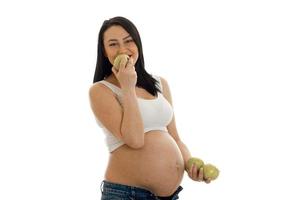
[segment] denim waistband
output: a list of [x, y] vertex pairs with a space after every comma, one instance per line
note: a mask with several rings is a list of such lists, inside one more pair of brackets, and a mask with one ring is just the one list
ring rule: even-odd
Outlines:
[[117, 183], [113, 183], [105, 180], [103, 180], [101, 184], [101, 190], [102, 194], [105, 194], [107, 192], [111, 192], [129, 196], [133, 197], [133, 199], [137, 198], [138, 199], [145, 199], [170, 200], [177, 199], [178, 193], [183, 189], [180, 185], [177, 189], [172, 195], [167, 197], [163, 197], [157, 196], [150, 191], [146, 189], [138, 187], [121, 184]]

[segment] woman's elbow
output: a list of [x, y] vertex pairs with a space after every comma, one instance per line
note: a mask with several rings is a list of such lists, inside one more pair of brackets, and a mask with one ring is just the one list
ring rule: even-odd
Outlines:
[[144, 138], [139, 139], [132, 140], [125, 142], [130, 148], [135, 149], [139, 149], [143, 148], [144, 144]]
[[143, 148], [144, 144], [145, 143], [133, 143], [135, 144], [131, 144], [130, 147], [133, 149], [139, 149]]
[[131, 131], [129, 135], [129, 132], [121, 131], [122, 139], [124, 143], [128, 146], [133, 149], [139, 149], [143, 147], [144, 145], [144, 133], [142, 129], [141, 131], [132, 133]]

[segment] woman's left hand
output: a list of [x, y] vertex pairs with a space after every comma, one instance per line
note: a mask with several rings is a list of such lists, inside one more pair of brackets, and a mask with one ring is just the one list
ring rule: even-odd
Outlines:
[[209, 179], [205, 179], [204, 177], [203, 168], [197, 169], [196, 165], [194, 163], [189, 170], [187, 170], [188, 175], [192, 180], [200, 182], [203, 181], [206, 183], [210, 183], [211, 180]]

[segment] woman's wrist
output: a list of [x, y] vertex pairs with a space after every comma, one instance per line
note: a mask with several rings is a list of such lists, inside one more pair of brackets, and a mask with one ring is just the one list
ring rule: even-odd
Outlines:
[[188, 161], [190, 158], [190, 157], [186, 159], [184, 165], [185, 172], [186, 170], [188, 172], [189, 171], [188, 166]]
[[132, 96], [136, 97], [136, 92], [134, 88], [123, 88], [122, 90], [122, 94], [123, 96], [132, 97]]

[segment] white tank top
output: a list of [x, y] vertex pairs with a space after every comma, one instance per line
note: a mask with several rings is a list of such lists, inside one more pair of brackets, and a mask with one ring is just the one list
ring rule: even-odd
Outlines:
[[[164, 132], [168, 132], [166, 126], [170, 123], [173, 117], [173, 108], [169, 103], [164, 97], [162, 93], [158, 92], [158, 96], [154, 99], [145, 99], [137, 97], [140, 111], [144, 127], [144, 134], [152, 130], [160, 130]], [[100, 121], [96, 119], [97, 123], [103, 130], [105, 134], [105, 139], [109, 152], [113, 151], [124, 144], [124, 142], [116, 137], [107, 129], [103, 125]], [[104, 80], [98, 82], [105, 85], [109, 88], [116, 94], [119, 101], [122, 106], [122, 93], [121, 89], [115, 85]], [[159, 76], [152, 76], [159, 81], [159, 86], [161, 90], [163, 90], [161, 82]], [[161, 133], [164, 134], [166, 133]]]

